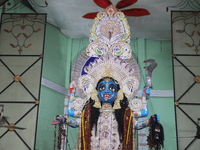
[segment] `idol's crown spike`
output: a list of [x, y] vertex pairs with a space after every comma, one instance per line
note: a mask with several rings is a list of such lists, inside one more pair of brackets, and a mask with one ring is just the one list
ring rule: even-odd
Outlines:
[[104, 77], [110, 77], [114, 78], [114, 77], [111, 70], [110, 64], [106, 66], [106, 69], [103, 75], [101, 76]]

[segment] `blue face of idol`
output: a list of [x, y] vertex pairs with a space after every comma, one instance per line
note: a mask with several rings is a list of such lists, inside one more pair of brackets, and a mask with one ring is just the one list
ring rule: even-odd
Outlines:
[[112, 105], [112, 104], [117, 97], [117, 94], [119, 89], [116, 83], [108, 79], [109, 80], [104, 80], [99, 83], [97, 87], [98, 92], [98, 96], [102, 103], [103, 104], [108, 103]]

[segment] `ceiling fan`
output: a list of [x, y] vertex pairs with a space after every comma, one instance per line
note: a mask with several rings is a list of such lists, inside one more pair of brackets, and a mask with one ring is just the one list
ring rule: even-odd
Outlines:
[[195, 134], [195, 136], [185, 137], [177, 137], [180, 138], [193, 138], [193, 139], [187, 146], [184, 150], [187, 150], [192, 144], [192, 143], [198, 139], [200, 139], [200, 127], [198, 124], [196, 128], [197, 128], [196, 136]]
[[18, 127], [13, 124], [6, 125], [5, 123], [7, 122], [8, 124], [7, 119], [8, 118], [3, 115], [4, 111], [4, 105], [0, 105], [1, 109], [0, 116], [0, 129], [1, 127], [8, 128], [10, 130], [21, 129], [19, 130], [23, 130], [26, 128]]
[[195, 127], [197, 128], [196, 135], [194, 136], [189, 136], [187, 137], [188, 136], [184, 137], [177, 137], [180, 138], [193, 138], [200, 139], [200, 126]]

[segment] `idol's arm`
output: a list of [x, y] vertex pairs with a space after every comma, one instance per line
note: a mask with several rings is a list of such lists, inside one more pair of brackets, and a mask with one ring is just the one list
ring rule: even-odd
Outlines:
[[82, 111], [83, 108], [86, 101], [89, 99], [87, 95], [84, 99], [77, 97], [75, 97], [76, 87], [76, 85], [74, 81], [71, 83], [70, 84], [70, 88], [68, 93], [69, 97], [68, 111], [68, 115], [72, 117], [80, 118]]
[[[79, 110], [75, 110], [74, 106], [75, 108], [75, 101], [77, 100], [73, 99], [75, 100], [71, 99], [69, 100], [68, 109], [68, 114], [69, 116], [79, 118], [81, 114], [81, 111]], [[71, 97], [71, 96], [70, 95], [70, 97]]]
[[[153, 122], [160, 122], [160, 115], [153, 115], [150, 117], [151, 118], [143, 121], [136, 121], [135, 125], [135, 129], [138, 129], [139, 130], [144, 128], [148, 126]], [[151, 121], [152, 120], [154, 121]]]
[[146, 99], [147, 98], [143, 96], [141, 99], [141, 106], [142, 104], [141, 109], [140, 111], [133, 111], [133, 113], [136, 118], [143, 117], [147, 117], [148, 115], [148, 107]]
[[144, 88], [142, 92], [142, 104], [143, 106], [140, 112], [138, 112], [138, 116], [135, 117], [147, 117], [148, 115], [148, 109], [147, 98], [149, 98], [150, 94], [150, 88]]
[[75, 119], [65, 118], [65, 123], [70, 126], [74, 128], [79, 127], [79, 125], [80, 119], [78, 118], [79, 119]]
[[138, 130], [145, 128], [145, 127], [149, 126], [149, 119], [142, 121], [136, 121], [135, 129], [136, 128]]
[[54, 119], [55, 122], [52, 124], [56, 124], [54, 123], [58, 124], [63, 123], [68, 125], [74, 128], [79, 127], [80, 118], [76, 119], [66, 118], [64, 116], [60, 115], [56, 115], [56, 117]]
[[78, 112], [74, 109], [75, 105], [75, 103], [76, 97], [75, 99], [76, 86], [75, 82], [71, 82], [73, 83], [70, 83], [70, 88], [68, 92], [69, 98], [68, 111], [68, 115], [72, 117], [79, 117], [80, 112]]

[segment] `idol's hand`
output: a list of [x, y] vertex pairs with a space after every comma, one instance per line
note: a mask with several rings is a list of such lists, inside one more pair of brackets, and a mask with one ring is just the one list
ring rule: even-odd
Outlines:
[[62, 123], [66, 122], [66, 118], [61, 115], [56, 115], [56, 117], [54, 117], [54, 121], [57, 122], [62, 122]]
[[54, 122], [50, 123], [53, 125], [56, 125], [61, 123], [65, 123], [66, 122], [66, 118], [61, 115], [56, 115], [54, 118]]
[[142, 96], [143, 96], [148, 98], [150, 95], [150, 89], [151, 88], [147, 87], [143, 89]]
[[152, 115], [150, 119], [150, 122], [158, 122], [159, 124], [160, 120], [160, 115], [156, 114], [154, 115]]
[[69, 95], [73, 95], [71, 94], [75, 95], [76, 91], [76, 85], [75, 81], [72, 81], [70, 84]]

